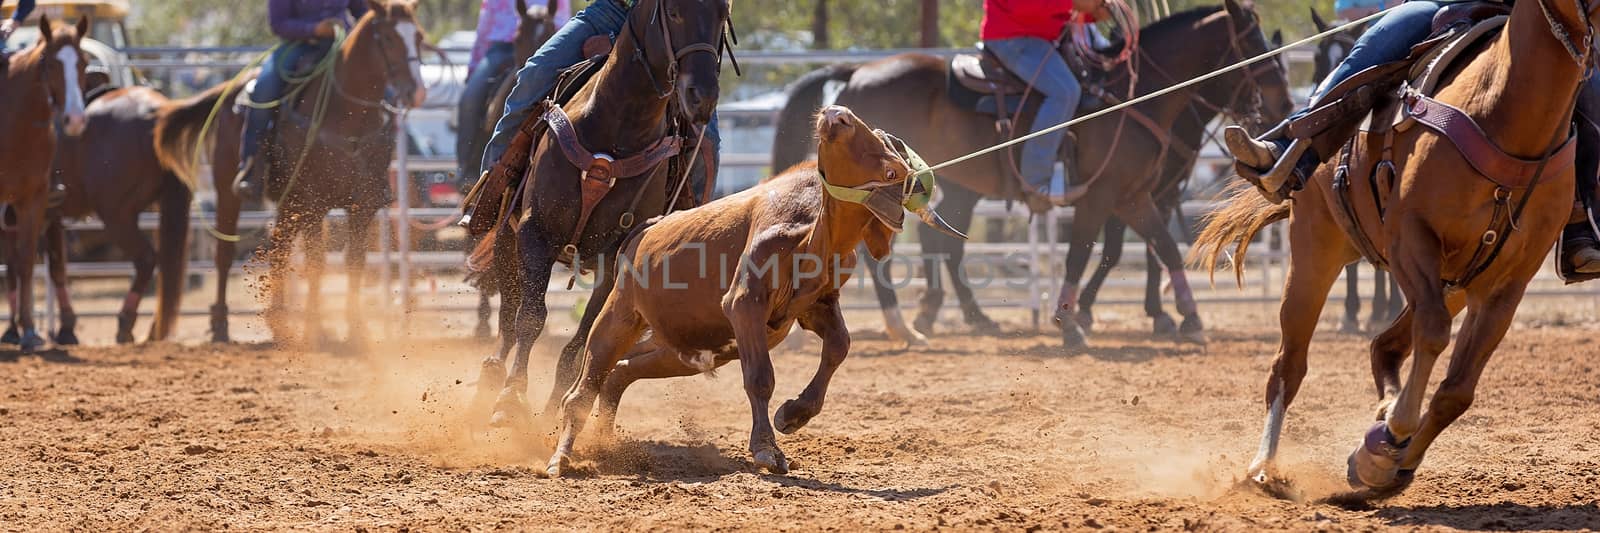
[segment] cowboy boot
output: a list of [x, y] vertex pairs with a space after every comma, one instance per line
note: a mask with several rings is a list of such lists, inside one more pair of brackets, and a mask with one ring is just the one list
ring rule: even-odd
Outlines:
[[1589, 224], [1585, 222], [1567, 225], [1563, 232], [1563, 239], [1561, 248], [1563, 252], [1562, 261], [1575, 272], [1581, 274], [1600, 274], [1600, 240], [1597, 240]]
[[1081, 182], [1077, 177], [1076, 137], [1074, 133], [1068, 132], [1064, 137], [1060, 155], [1063, 168], [1063, 189], [1056, 191], [1052, 185], [1049, 196], [1050, 201], [1057, 206], [1069, 206], [1085, 196], [1089, 190], [1090, 184]]

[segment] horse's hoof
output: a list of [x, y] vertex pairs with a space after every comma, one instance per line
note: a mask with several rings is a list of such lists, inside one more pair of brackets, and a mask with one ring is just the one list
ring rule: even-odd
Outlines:
[[117, 332], [115, 336], [115, 341], [119, 344], [126, 344], [135, 342], [135, 338], [132, 332], [135, 322], [135, 317], [129, 316], [118, 316], [117, 323]]
[[474, 330], [474, 337], [478, 339], [489, 339], [492, 335], [491, 328], [487, 321], [479, 321]]
[[565, 472], [571, 469], [571, 460], [569, 455], [565, 453], [557, 452], [550, 459], [547, 465], [546, 473], [549, 477], [556, 478], [562, 477]]
[[23, 333], [18, 344], [22, 353], [31, 353], [44, 347], [46, 343], [44, 338], [39, 335], [34, 329], [26, 329]]
[[789, 465], [788, 461], [782, 452], [776, 448], [774, 447], [757, 451], [752, 455], [755, 463], [762, 468], [772, 473], [781, 475], [789, 473]]
[[1179, 329], [1177, 323], [1173, 320], [1171, 316], [1163, 312], [1152, 317], [1152, 331], [1155, 336], [1169, 336], [1177, 334]]
[[1295, 487], [1291, 481], [1278, 475], [1270, 467], [1252, 468], [1245, 482], [1252, 488], [1273, 498], [1298, 502], [1304, 500], [1303, 494]]
[[0, 335], [0, 343], [14, 345], [19, 344], [21, 338], [18, 332], [17, 325], [13, 324], [5, 330], [4, 335]]
[[922, 312], [921, 311], [913, 322], [912, 326], [915, 331], [927, 337], [933, 336], [936, 322], [936, 314]]
[[1081, 330], [1087, 333], [1092, 332], [1095, 320], [1092, 312], [1087, 309], [1081, 309], [1076, 313], [1075, 320]]
[[805, 426], [817, 413], [809, 413], [801, 412], [803, 408], [796, 400], [791, 399], [784, 402], [774, 416], [775, 429], [784, 434], [791, 434]]
[[531, 411], [525, 399], [521, 393], [508, 390], [502, 393], [495, 403], [494, 410], [489, 422], [490, 426], [495, 428], [528, 430], [530, 426], [530, 417]]
[[1070, 320], [1066, 320], [1059, 322], [1063, 347], [1070, 351], [1079, 351], [1088, 347], [1086, 336], [1076, 323]]
[[928, 346], [929, 342], [926, 336], [919, 332], [902, 326], [897, 327], [893, 326], [886, 328], [886, 334], [890, 341], [904, 346], [915, 347]]
[[1361, 334], [1363, 331], [1358, 321], [1350, 318], [1346, 318], [1342, 320], [1339, 330], [1339, 333], [1356, 335]]
[[1203, 324], [1198, 316], [1186, 316], [1178, 329], [1178, 332], [1180, 341], [1189, 343], [1205, 345], [1208, 340], [1205, 333]]
[[230, 336], [226, 328], [221, 330], [213, 330], [211, 341], [213, 343], [220, 343], [224, 344], [232, 342]]
[[67, 346], [72, 346], [80, 344], [80, 340], [75, 334], [75, 330], [64, 327], [52, 335], [52, 340], [56, 345]]
[[1002, 329], [999, 323], [997, 323], [979, 309], [975, 308], [970, 308], [964, 314], [964, 321], [971, 329], [973, 333], [982, 334], [995, 334], [1000, 333]]
[[1351, 453], [1347, 460], [1347, 480], [1353, 488], [1384, 492], [1391, 490], [1400, 482], [1399, 464], [1409, 442], [1399, 442], [1389, 431], [1385, 422], [1378, 422], [1366, 433], [1361, 446]]

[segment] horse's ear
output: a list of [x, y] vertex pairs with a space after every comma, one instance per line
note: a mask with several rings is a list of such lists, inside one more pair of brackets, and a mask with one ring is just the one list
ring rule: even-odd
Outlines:
[[516, 0], [515, 6], [519, 20], [524, 20], [528, 18], [528, 7], [525, 0]]
[[546, 21], [554, 21], [556, 13], [559, 8], [559, 0], [548, 0], [546, 12]]
[[1311, 19], [1314, 26], [1318, 33], [1325, 32], [1329, 27], [1325, 21], [1321, 17], [1318, 11], [1314, 7], [1310, 8]]
[[86, 15], [79, 19], [76, 25], [76, 30], [77, 38], [79, 41], [88, 36], [91, 30], [90, 18]]
[[372, 13], [379, 18], [385, 18], [388, 14], [386, 3], [382, 0], [367, 0], [368, 11]]
[[41, 36], [40, 42], [49, 45], [53, 36], [52, 25], [47, 14], [42, 14], [39, 20], [39, 28]]
[[1247, 19], [1247, 13], [1251, 8], [1251, 4], [1246, 0], [1225, 0], [1224, 4], [1226, 10], [1230, 17], [1241, 20]]
[[1283, 36], [1281, 30], [1274, 30], [1271, 38], [1274, 47], [1283, 47]]

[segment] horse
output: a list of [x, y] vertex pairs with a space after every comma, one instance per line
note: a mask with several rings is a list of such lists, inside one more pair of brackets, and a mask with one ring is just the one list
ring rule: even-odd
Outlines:
[[[709, 372], [730, 361], [739, 360], [753, 416], [749, 448], [756, 464], [776, 474], [788, 473], [788, 461], [777, 444], [773, 429], [792, 434], [820, 413], [831, 378], [849, 354], [850, 336], [839, 301], [839, 291], [857, 268], [857, 247], [862, 244], [875, 257], [886, 258], [908, 208], [917, 210], [930, 225], [941, 223], [929, 215], [925, 196], [931, 193], [932, 179], [920, 180], [914, 171], [926, 167], [907, 146], [887, 133], [872, 130], [848, 109], [832, 105], [818, 113], [815, 129], [820, 140], [818, 163], [799, 165], [753, 188], [708, 204], [705, 208], [681, 211], [650, 221], [627, 237], [622, 256], [629, 262], [594, 324], [580, 379], [574, 383], [561, 404], [562, 430], [546, 472], [557, 477], [569, 468], [573, 444], [597, 398], [601, 400], [596, 425], [609, 435], [622, 394], [636, 380], [686, 376]], [[796, 324], [822, 337], [821, 366], [798, 398], [784, 402], [772, 419], [768, 414], [775, 381], [768, 351], [782, 342]], [[713, 262], [721, 273], [672, 279], [670, 271], [691, 272]], [[651, 333], [650, 348], [625, 359], [647, 328]], [[884, 198], [878, 203], [861, 197]]]
[[[1365, 30], [1365, 24], [1335, 34], [1317, 43], [1317, 50], [1314, 56], [1313, 80], [1323, 80], [1338, 65], [1354, 46], [1356, 41]], [[1399, 314], [1403, 305], [1396, 282], [1382, 269], [1374, 269], [1374, 289], [1371, 312], [1365, 330], [1376, 330]], [[1346, 333], [1359, 333], [1363, 331], [1359, 316], [1362, 300], [1359, 288], [1359, 263], [1353, 263], [1345, 267], [1346, 291], [1343, 317], [1340, 330]], [[1313, 7], [1310, 11], [1313, 25], [1319, 34], [1332, 28]]]
[[[708, 124], [719, 96], [718, 78], [730, 6], [727, 1], [641, 0], [633, 5], [611, 51], [592, 78], [563, 105], [552, 106], [523, 125], [524, 131], [543, 120], [551, 132], [535, 139], [521, 190], [475, 252], [472, 264], [491, 265], [503, 287], [519, 286], [520, 291], [502, 291], [500, 344], [482, 364], [473, 418], [492, 403], [491, 425], [525, 427], [528, 361], [533, 342], [542, 334], [548, 312], [544, 298], [556, 262], [568, 263], [576, 270], [614, 271], [616, 263], [605, 259], [615, 254], [624, 236], [636, 222], [668, 212], [675, 187], [681, 189], [688, 173], [666, 172], [670, 167], [699, 168], [694, 124]], [[557, 363], [556, 378], [541, 419], [552, 418], [568, 384], [575, 379], [580, 351], [614, 281], [614, 275], [601, 275], [572, 340], [565, 346]], [[678, 153], [689, 157], [687, 164], [668, 165], [662, 160]], [[514, 347], [516, 351], [509, 374], [504, 362]], [[511, 214], [523, 216], [512, 227]], [[589, 153], [591, 146], [605, 153]]]
[[32, 352], [44, 346], [45, 342], [36, 329], [33, 314], [34, 301], [33, 294], [34, 260], [38, 255], [40, 234], [45, 228], [51, 166], [56, 146], [57, 116], [62, 120], [62, 129], [69, 136], [81, 136], [87, 124], [83, 91], [87, 58], [81, 51], [80, 41], [89, 32], [89, 19], [80, 17], [76, 25], [53, 25], [46, 15], [39, 20], [40, 38], [28, 49], [0, 59], [0, 94], [7, 104], [0, 106], [0, 160], [5, 162], [0, 168], [0, 231], [7, 233], [4, 244], [12, 321], [19, 332], [17, 342], [22, 352]]
[[[464, 169], [469, 165], [476, 167], [480, 161], [494, 125], [503, 112], [504, 103], [515, 83], [515, 76], [504, 75], [486, 102], [477, 128], [466, 128], [464, 124], [458, 131], [458, 164]], [[516, 72], [518, 65], [525, 63], [557, 30], [553, 16], [557, 8], [557, 0], [551, 0], [547, 6], [528, 7], [525, 0], [516, 0], [519, 23], [513, 40], [514, 60], [507, 74]], [[500, 289], [490, 275], [485, 275], [477, 284], [479, 290], [479, 300], [477, 310], [477, 322], [474, 333], [477, 338], [488, 338], [491, 334], [489, 320], [492, 313], [491, 297]], [[463, 110], [470, 106], [462, 105]]]
[[[1399, 493], [1411, 484], [1426, 452], [1441, 432], [1468, 409], [1487, 363], [1506, 334], [1527, 287], [1569, 219], [1574, 191], [1571, 132], [1574, 102], [1592, 58], [1588, 47], [1598, 15], [1585, 0], [1527, 0], [1515, 3], [1501, 32], [1472, 47], [1444, 72], [1432, 97], [1407, 88], [1400, 103], [1411, 127], [1392, 129], [1392, 142], [1382, 141], [1388, 134], [1359, 134], [1353, 147], [1352, 175], [1364, 180], [1366, 170], [1393, 164], [1389, 186], [1353, 187], [1346, 205], [1333, 185], [1340, 157], [1326, 162], [1288, 202], [1274, 203], [1244, 185], [1209, 219], [1192, 253], [1196, 260], [1213, 269], [1219, 254], [1237, 242], [1234, 270], [1242, 269], [1246, 245], [1264, 225], [1288, 218], [1290, 259], [1280, 311], [1281, 342], [1265, 388], [1266, 422], [1258, 452], [1250, 466], [1249, 478], [1272, 489], [1278, 481], [1275, 461], [1285, 417], [1307, 371], [1307, 351], [1328, 294], [1344, 266], [1368, 253], [1389, 266], [1408, 302], [1399, 317], [1371, 342], [1370, 364], [1379, 399], [1378, 420], [1348, 459], [1347, 475], [1358, 496], [1379, 498]], [[1452, 319], [1465, 310], [1445, 379], [1438, 385], [1425, 414], [1421, 407], [1435, 362], [1452, 340]], [[1460, 130], [1436, 129], [1436, 112], [1475, 128], [1477, 137]], [[1484, 161], [1508, 162], [1507, 157], [1523, 160], [1516, 175], [1506, 175]], [[1340, 221], [1341, 205], [1354, 206], [1348, 231]], [[1409, 353], [1413, 359], [1409, 374], [1402, 382], [1400, 369]]]
[[[425, 93], [420, 74], [419, 44], [424, 38], [416, 19], [414, 4], [401, 0], [367, 0], [369, 9], [332, 53], [332, 69], [310, 80], [281, 105], [269, 151], [266, 193], [278, 206], [266, 253], [269, 269], [264, 282], [269, 301], [265, 315], [275, 340], [290, 339], [285, 296], [290, 288], [287, 274], [292, 246], [297, 235], [304, 237], [307, 296], [302, 314], [306, 331], [301, 341], [314, 346], [323, 338], [319, 292], [326, 256], [323, 240], [323, 220], [331, 209], [344, 208], [348, 233], [345, 258], [349, 286], [347, 296], [348, 345], [360, 347], [367, 335], [360, 300], [371, 228], [377, 210], [391, 202], [387, 170], [394, 151], [394, 115], [400, 110], [386, 102], [386, 91], [408, 105], [420, 105]], [[212, 168], [229, 169], [237, 165], [238, 134], [243, 117], [235, 111], [223, 112], [240, 88], [236, 78], [188, 99], [171, 102], [159, 112], [155, 136], [157, 154], [162, 164], [190, 183], [196, 183], [196, 162], [205, 131], [214, 127], [218, 138], [212, 145]], [[236, 231], [241, 199], [232, 192], [230, 173], [212, 172], [218, 199], [216, 232], [226, 235]], [[219, 283], [217, 303], [212, 306], [213, 340], [227, 341], [226, 284]], [[216, 259], [220, 277], [224, 280], [233, 260], [233, 243], [225, 237], [219, 245]]]
[[[1206, 124], [1218, 114], [1285, 116], [1292, 106], [1282, 65], [1274, 61], [1229, 74], [1136, 106], [1136, 111], [1151, 119], [1162, 131], [1138, 125], [1126, 112], [1075, 126], [1078, 176], [1104, 175], [1076, 205], [1065, 279], [1055, 315], [1064, 345], [1072, 350], [1086, 345], [1085, 337], [1075, 318], [1078, 279], [1082, 277], [1098, 232], [1113, 215], [1127, 222], [1148, 242], [1172, 277], [1183, 322], [1179, 330], [1197, 338], [1203, 330], [1182, 266], [1182, 257], [1165, 224], [1166, 218], [1156, 198], [1173, 193], [1170, 176], [1186, 175], [1189, 156], [1158, 157], [1166, 148], [1199, 146]], [[846, 82], [835, 102], [857, 110], [867, 122], [905, 133], [908, 141], [933, 160], [949, 160], [995, 143], [994, 118], [954, 105], [946, 92], [947, 60], [920, 54], [903, 54], [865, 64], [832, 66], [810, 73], [791, 85], [774, 144], [774, 169], [802, 160], [807, 149], [792, 126], [817, 107], [828, 81]], [[1229, 0], [1224, 5], [1192, 9], [1145, 26], [1141, 31], [1136, 93], [1148, 93], [1267, 51], [1268, 43], [1252, 7]], [[963, 231], [970, 223], [975, 205], [980, 198], [1020, 199], [1019, 184], [1007, 177], [1008, 156], [1003, 152], [941, 171], [946, 180], [938, 211]], [[920, 238], [930, 280], [916, 320], [918, 329], [931, 328], [944, 295], [938, 288], [938, 259], [942, 257], [967, 322], [982, 326], [992, 322], [982, 312], [962, 278], [963, 242], [936, 234]], [[887, 321], [896, 322], [899, 315], [879, 268], [872, 268]], [[1127, 83], [1130, 67], [1125, 64], [1110, 75], [1109, 87]], [[904, 325], [890, 325], [890, 331], [905, 330]]]

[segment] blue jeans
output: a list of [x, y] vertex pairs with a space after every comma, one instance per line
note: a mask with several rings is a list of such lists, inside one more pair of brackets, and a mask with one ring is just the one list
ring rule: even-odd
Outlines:
[[[627, 19], [627, 10], [614, 0], [596, 0], [574, 16], [542, 46], [517, 72], [517, 81], [505, 103], [504, 110], [484, 151], [481, 168], [491, 168], [506, 151], [517, 130], [528, 116], [534, 106], [551, 92], [560, 71], [583, 60], [582, 45], [585, 40], [596, 35], [608, 35], [613, 41]], [[720, 136], [717, 130], [717, 121], [714, 115], [706, 130], [706, 149], [716, 151], [720, 145]]]
[[1427, 38], [1432, 30], [1432, 20], [1441, 7], [1441, 3], [1431, 0], [1410, 0], [1391, 10], [1377, 20], [1358, 40], [1347, 56], [1333, 70], [1312, 95], [1311, 101], [1316, 102], [1324, 93], [1351, 76], [1367, 68], [1405, 58], [1413, 46]]
[[466, 82], [457, 110], [456, 156], [458, 161], [459, 175], [464, 179], [475, 179], [482, 172], [479, 166], [486, 141], [479, 133], [483, 127], [489, 102], [508, 68], [514, 60], [514, 46], [508, 42], [494, 42], [489, 45], [484, 55], [474, 67]]
[[[984, 41], [984, 47], [991, 52], [1013, 73], [1024, 80], [1032, 80], [1033, 89], [1044, 97], [1032, 122], [1033, 133], [1072, 119], [1081, 98], [1081, 86], [1065, 61], [1049, 41], [1033, 37]], [[1021, 156], [1021, 174], [1036, 189], [1047, 189], [1066, 131], [1060, 130], [1025, 142]]]
[[[293, 71], [306, 56], [319, 57], [331, 48], [331, 40], [320, 40], [312, 42], [304, 41], [283, 42], [262, 65], [250, 96], [252, 103], [267, 103], [281, 98], [288, 88], [288, 82], [282, 78], [282, 73]], [[247, 113], [245, 130], [240, 147], [240, 165], [246, 164], [258, 151], [262, 138], [275, 116], [277, 109], [250, 108]]]

